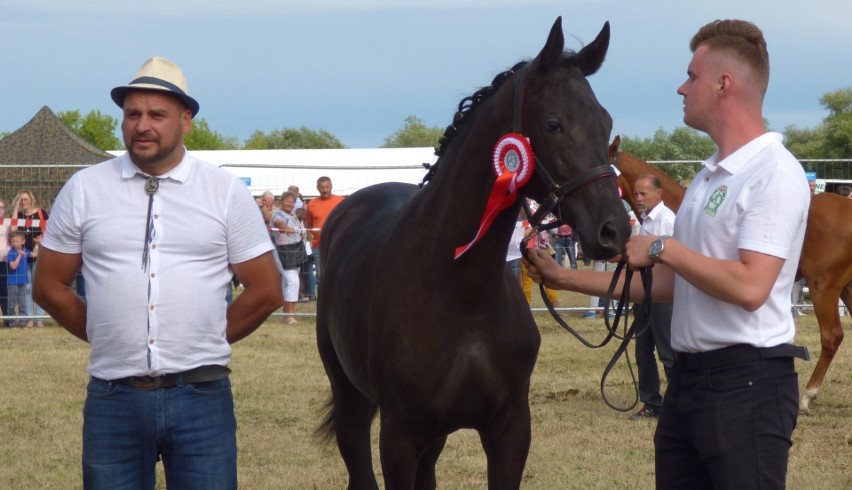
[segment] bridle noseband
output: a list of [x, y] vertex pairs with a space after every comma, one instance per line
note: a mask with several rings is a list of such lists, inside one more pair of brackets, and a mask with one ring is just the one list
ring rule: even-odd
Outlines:
[[[611, 165], [607, 164], [594, 167], [562, 184], [557, 184], [536, 155], [533, 175], [538, 177], [547, 191], [547, 195], [540, 201], [537, 211], [529, 217], [529, 223], [534, 229], [539, 230], [546, 215], [551, 212], [571, 193], [598, 179], [609, 177], [618, 178]], [[514, 107], [512, 119], [512, 131], [519, 134], [523, 134], [522, 129], [523, 108], [526, 77], [530, 64], [528, 63], [519, 69], [516, 75], [514, 97]]]

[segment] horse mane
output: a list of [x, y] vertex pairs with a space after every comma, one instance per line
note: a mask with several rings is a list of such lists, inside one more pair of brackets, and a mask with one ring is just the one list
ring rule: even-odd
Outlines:
[[[481, 88], [469, 96], [465, 97], [459, 102], [457, 111], [454, 115], [452, 123], [448, 125], [439, 141], [439, 145], [435, 150], [435, 155], [440, 158], [435, 164], [424, 163], [423, 166], [429, 170], [419, 185], [421, 187], [431, 180], [436, 170], [441, 158], [459, 130], [468, 118], [477, 108], [503, 85], [505, 81], [530, 62], [526, 59], [517, 63], [510, 69], [496, 75], [490, 85]], [[576, 52], [567, 50], [563, 52], [562, 65], [570, 64]]]

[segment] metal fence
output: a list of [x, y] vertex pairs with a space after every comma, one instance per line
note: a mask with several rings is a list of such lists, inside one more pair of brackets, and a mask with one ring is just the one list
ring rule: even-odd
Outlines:
[[[6, 204], [6, 218], [11, 218], [12, 201], [19, 190], [25, 189], [30, 191], [36, 198], [38, 205], [49, 211], [60, 189], [72, 174], [88, 165], [58, 165], [0, 165], [0, 200]], [[828, 181], [848, 181], [852, 184], [852, 159], [809, 159], [800, 161], [806, 171], [816, 172], [817, 179]], [[702, 164], [698, 161], [650, 161], [650, 163], [663, 169], [673, 165], [691, 165], [697, 170]], [[35, 316], [30, 309], [30, 314], [23, 317], [2, 316], [4, 321], [14, 318], [41, 320], [47, 319], [47, 316]], [[347, 168], [346, 171], [381, 171], [382, 168], [372, 168], [367, 169], [355, 168]], [[294, 168], [275, 168], [270, 167], [268, 171], [293, 172]], [[422, 169], [406, 166], [404, 171], [423, 173]], [[7, 305], [7, 298], [0, 296], [0, 303]], [[564, 310], [587, 310], [590, 308], [568, 308]], [[244, 170], [230, 169], [234, 173]], [[316, 171], [325, 171], [329, 168], [323, 168]], [[0, 277], [5, 283], [6, 277]]]
[[[806, 172], [815, 172], [818, 182], [834, 182], [839, 181], [845, 183], [852, 183], [852, 159], [802, 159], [800, 162]], [[693, 176], [703, 167], [702, 162], [697, 160], [670, 160], [664, 161], [652, 160], [647, 162], [670, 174], [676, 175], [680, 175], [684, 174], [674, 169], [677, 167], [688, 166]], [[835, 191], [835, 186], [829, 186], [826, 188], [819, 188], [819, 191]]]

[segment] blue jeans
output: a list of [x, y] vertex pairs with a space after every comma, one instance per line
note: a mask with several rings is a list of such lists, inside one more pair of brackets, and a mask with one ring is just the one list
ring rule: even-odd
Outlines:
[[236, 423], [230, 382], [228, 377], [216, 381], [149, 390], [143, 390], [94, 378], [90, 378], [84, 410], [83, 435], [83, 473], [84, 489], [137, 490], [155, 488], [155, 463], [162, 457], [167, 489], [237, 489], [237, 473]]
[[512, 259], [514, 260], [507, 261], [507, 265], [515, 277], [516, 278], [520, 278], [520, 263], [521, 259]]
[[564, 267], [563, 256], [567, 252], [571, 269], [575, 270], [578, 268], [575, 254], [574, 243], [570, 236], [561, 236], [557, 235], [552, 237], [551, 242], [555, 252], [556, 260], [560, 266]]
[[[7, 284], [8, 278], [8, 264], [5, 260], [0, 263], [0, 306], [2, 309], [3, 316], [7, 316], [9, 311], [8, 306], [8, 288]], [[8, 325], [8, 319], [4, 322]]]
[[86, 299], [85, 284], [85, 280], [81, 272], [78, 271], [75, 278], [75, 286], [76, 292], [79, 297], [84, 300]]
[[[38, 261], [28, 263], [28, 275], [27, 294], [26, 298], [27, 310], [31, 315], [37, 316], [41, 316], [45, 315], [44, 310], [37, 304], [33, 302], [32, 295], [32, 288], [34, 273]], [[39, 319], [36, 321], [44, 321]]]
[[315, 288], [318, 292], [321, 280], [321, 253], [319, 247], [312, 247], [312, 253], [315, 270]]
[[[11, 316], [26, 317], [29, 313], [27, 309], [28, 288], [28, 284], [23, 284], [19, 285], [7, 285], [8, 301], [8, 309]], [[13, 326], [24, 326], [28, 320], [19, 318], [17, 321], [13, 320], [9, 324]]]

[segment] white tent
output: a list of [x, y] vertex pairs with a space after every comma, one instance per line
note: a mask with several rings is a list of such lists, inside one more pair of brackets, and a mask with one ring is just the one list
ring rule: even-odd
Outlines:
[[[253, 195], [258, 196], [265, 191], [272, 191], [277, 197], [291, 185], [297, 185], [304, 196], [309, 198], [317, 195], [316, 182], [319, 177], [326, 176], [332, 179], [334, 194], [349, 195], [364, 187], [382, 182], [400, 182], [418, 184], [426, 173], [423, 163], [433, 164], [437, 159], [431, 147], [420, 148], [321, 149], [298, 150], [225, 150], [189, 151], [195, 157], [231, 172], [245, 181]], [[115, 151], [112, 155], [121, 155], [124, 151]]]

